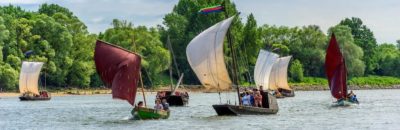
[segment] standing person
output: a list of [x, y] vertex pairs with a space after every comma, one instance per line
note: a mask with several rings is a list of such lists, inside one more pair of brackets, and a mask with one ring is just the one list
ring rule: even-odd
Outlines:
[[261, 96], [260, 91], [255, 91], [256, 93], [254, 96], [255, 103], [255, 107], [263, 107], [262, 104], [262, 94]]
[[249, 92], [245, 92], [244, 96], [242, 98], [242, 104], [245, 106], [250, 106], [251, 105], [250, 101], [250, 97]]
[[162, 102], [163, 110], [168, 111], [169, 111], [169, 104], [168, 104], [166, 99], [162, 99]]
[[250, 90], [249, 94], [250, 92], [249, 96], [250, 94], [250, 105], [253, 106], [255, 105], [254, 92]]
[[160, 98], [159, 100], [158, 98], [155, 102], [155, 104], [154, 109], [159, 110], [163, 110], [163, 106], [162, 106]]

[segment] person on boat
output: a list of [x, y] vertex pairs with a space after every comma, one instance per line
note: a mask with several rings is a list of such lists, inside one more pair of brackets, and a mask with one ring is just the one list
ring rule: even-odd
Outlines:
[[282, 94], [277, 90], [276, 92], [275, 90], [275, 94], [274, 92], [275, 97], [282, 97]]
[[143, 102], [141, 101], [139, 101], [137, 105], [137, 107], [142, 108], [144, 107]]
[[245, 92], [244, 96], [242, 98], [242, 105], [246, 106], [250, 106], [251, 105], [250, 101], [250, 97], [249, 92]]
[[169, 111], [169, 104], [168, 104], [166, 99], [162, 99], [162, 102], [163, 110], [168, 111]]
[[162, 100], [158, 99], [155, 101], [156, 105], [154, 107], [155, 110], [163, 110], [163, 104], [162, 106], [161, 101]]
[[254, 91], [256, 92], [254, 96], [255, 103], [255, 107], [262, 107], [262, 96], [260, 92], [261, 91]]
[[358, 102], [356, 95], [353, 93], [352, 89], [349, 94], [348, 93], [347, 97], [350, 101], [351, 102], [359, 103]]
[[250, 97], [250, 105], [253, 106], [255, 105], [254, 94], [254, 92], [253, 91], [249, 91], [250, 95], [249, 93]]

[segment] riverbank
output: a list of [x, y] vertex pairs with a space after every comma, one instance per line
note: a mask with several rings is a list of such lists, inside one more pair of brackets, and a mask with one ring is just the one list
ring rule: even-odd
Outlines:
[[[77, 95], [85, 95], [106, 94], [111, 94], [111, 89], [78, 89], [72, 88], [74, 89], [54, 90], [48, 90], [51, 94], [51, 96], [58, 96]], [[180, 87], [178, 91], [184, 91], [194, 93], [211, 93], [220, 92], [220, 90], [216, 89], [206, 89], [200, 85], [184, 85], [184, 87]], [[400, 85], [351, 85], [350, 84], [349, 89], [356, 90], [362, 90], [381, 89], [400, 89]], [[329, 90], [329, 87], [326, 85], [309, 85], [295, 84], [291, 84], [290, 87], [297, 91], [312, 91]], [[170, 86], [166, 86], [164, 87], [159, 87], [151, 89], [145, 89], [144, 92], [147, 93], [154, 93], [158, 91], [161, 91], [170, 90]], [[20, 93], [12, 92], [0, 92], [0, 97], [16, 97], [20, 96]], [[141, 93], [142, 92], [140, 88], [138, 88], [137, 93]], [[245, 86], [241, 88], [249, 88], [253, 86], [251, 86]], [[235, 89], [231, 89], [233, 90], [228, 90], [231, 91], [235, 91]]]

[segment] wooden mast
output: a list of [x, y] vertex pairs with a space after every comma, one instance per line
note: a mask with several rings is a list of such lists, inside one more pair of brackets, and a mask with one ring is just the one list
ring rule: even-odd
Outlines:
[[[239, 83], [239, 81], [237, 75], [237, 62], [235, 50], [233, 45], [233, 41], [230, 31], [232, 26], [232, 22], [231, 25], [228, 29], [227, 34], [227, 36], [228, 44], [231, 51], [232, 61], [233, 77], [233, 82], [236, 86], [238, 98], [239, 105], [243, 105], [242, 104], [240, 100]], [[224, 9], [225, 19], [227, 19], [229, 17], [225, 6], [225, 3], [222, 4], [222, 5]]]
[[[141, 85], [141, 89], [144, 102], [144, 106], [147, 107], [146, 97], [145, 96], [144, 89], [143, 78], [142, 80], [141, 69], [139, 75]], [[132, 42], [134, 49], [135, 53], [137, 53], [136, 46], [134, 39], [134, 36], [132, 36]]]

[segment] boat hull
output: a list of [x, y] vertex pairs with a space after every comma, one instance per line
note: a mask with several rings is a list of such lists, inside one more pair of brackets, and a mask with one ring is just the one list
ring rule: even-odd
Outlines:
[[284, 90], [282, 91], [281, 92], [282, 96], [287, 97], [294, 97], [295, 95], [294, 90]]
[[165, 91], [166, 95], [167, 96], [163, 98], [167, 99], [167, 101], [170, 107], [171, 106], [186, 106], [189, 102], [189, 96], [181, 95], [172, 95], [172, 92], [170, 91]]
[[51, 97], [39, 97], [25, 96], [21, 96], [18, 98], [22, 101], [46, 101], [51, 99]]
[[157, 119], [165, 119], [169, 118], [170, 112], [168, 111], [162, 111], [149, 108], [135, 108], [137, 109], [133, 109], [132, 112], [131, 112], [134, 117], [134, 119], [139, 120]]
[[[261, 115], [276, 114], [279, 110], [279, 108], [277, 104], [276, 98], [267, 92], [263, 92], [262, 94], [263, 98], [263, 107], [242, 106], [237, 105], [223, 104], [213, 105], [213, 107], [216, 112], [219, 116], [226, 116], [245, 115]], [[268, 96], [268, 98], [264, 98], [267, 96]]]
[[338, 107], [345, 106], [343, 107], [348, 106], [349, 106], [353, 104], [360, 104], [358, 102], [354, 102], [349, 100], [342, 100], [335, 102], [331, 105], [334, 107]]

